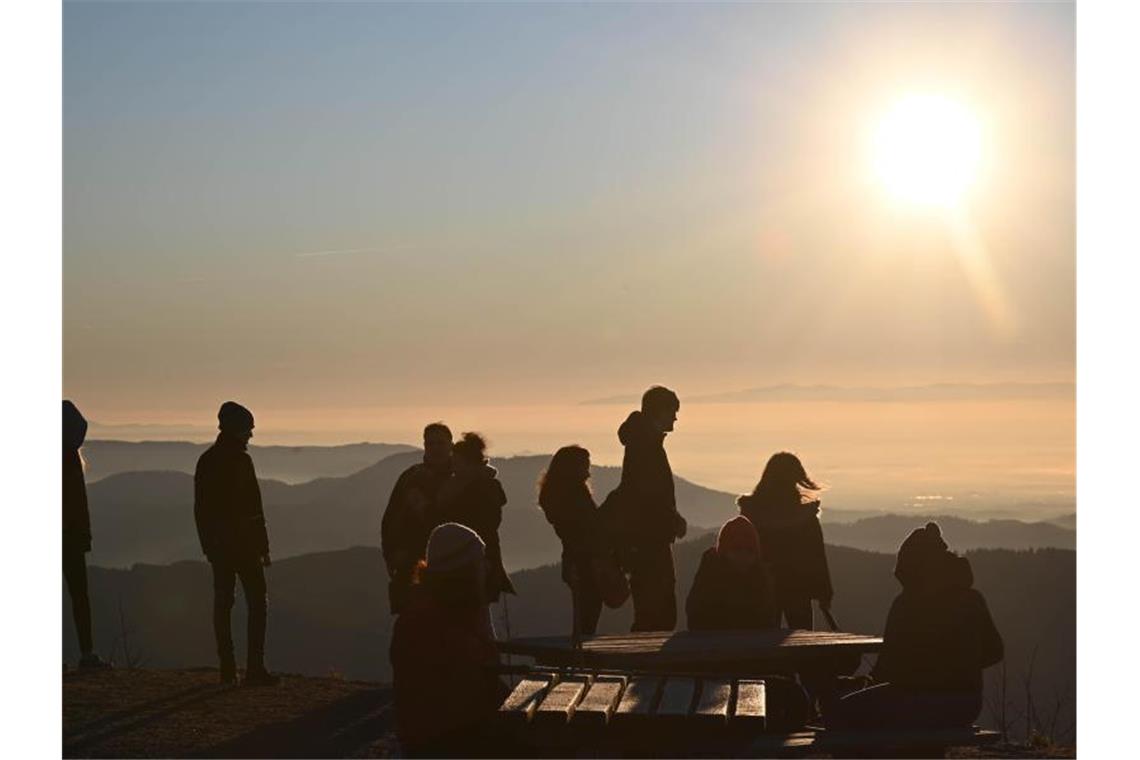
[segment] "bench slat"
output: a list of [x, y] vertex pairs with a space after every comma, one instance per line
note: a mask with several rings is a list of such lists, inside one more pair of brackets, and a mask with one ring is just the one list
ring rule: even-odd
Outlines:
[[577, 704], [587, 689], [589, 682], [589, 677], [585, 675], [569, 675], [561, 678], [547, 693], [535, 712], [534, 721], [538, 722], [564, 724], [568, 722], [572, 716]]
[[747, 725], [762, 730], [766, 723], [766, 686], [763, 680], [740, 680], [737, 684], [737, 696], [732, 721], [737, 724]]
[[595, 677], [589, 688], [576, 707], [572, 718], [574, 725], [596, 725], [601, 726], [607, 724], [617, 707], [626, 685], [626, 678], [621, 676], [611, 676], [605, 675]]
[[505, 719], [529, 721], [549, 688], [557, 677], [552, 674], [532, 674], [519, 682], [505, 700], [500, 708], [500, 713]]
[[671, 677], [666, 680], [656, 714], [662, 717], [686, 717], [690, 712], [696, 690], [696, 681], [691, 678], [677, 678]]
[[661, 684], [663, 679], [656, 677], [635, 677], [630, 679], [616, 710], [615, 717], [647, 717], [653, 714]]
[[700, 688], [700, 694], [694, 714], [699, 721], [715, 724], [722, 724], [727, 722], [732, 691], [732, 682], [724, 679], [703, 679]]

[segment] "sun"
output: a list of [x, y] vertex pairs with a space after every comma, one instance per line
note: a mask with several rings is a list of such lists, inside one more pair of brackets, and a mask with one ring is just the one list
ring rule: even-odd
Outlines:
[[960, 206], [966, 193], [976, 181], [981, 157], [982, 130], [980, 121], [972, 110], [952, 98], [934, 94], [915, 94], [897, 101], [883, 117], [874, 131], [871, 154], [876, 178], [896, 201], [925, 206], [951, 209]]

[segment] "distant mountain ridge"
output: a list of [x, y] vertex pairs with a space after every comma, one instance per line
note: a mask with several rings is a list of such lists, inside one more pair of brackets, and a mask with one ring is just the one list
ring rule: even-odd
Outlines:
[[[1075, 385], [1071, 383], [942, 383], [895, 387], [780, 384], [725, 392], [687, 396], [683, 400], [687, 403], [756, 403], [780, 401], [896, 402], [903, 402], [1063, 398], [1072, 400], [1075, 396]], [[641, 396], [624, 394], [583, 401], [582, 405], [601, 405], [637, 403]]]

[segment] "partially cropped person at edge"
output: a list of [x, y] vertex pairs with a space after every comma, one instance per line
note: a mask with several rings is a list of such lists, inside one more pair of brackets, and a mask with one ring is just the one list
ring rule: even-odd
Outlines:
[[1004, 655], [1003, 642], [981, 593], [973, 588], [973, 572], [967, 559], [949, 551], [936, 522], [912, 532], [899, 548], [894, 574], [903, 588], [888, 612], [881, 651], [870, 676], [875, 685], [823, 704], [826, 725], [846, 729], [873, 728], [922, 730], [970, 726], [978, 716], [983, 704], [983, 669], [1001, 661]]
[[92, 540], [83, 461], [80, 453], [87, 431], [87, 422], [78, 409], [71, 401], [62, 401], [62, 424], [63, 442], [62, 463], [62, 570], [71, 601], [72, 613], [80, 650], [79, 668], [83, 669], [104, 668], [108, 665], [94, 653], [90, 604], [85, 554], [91, 550]]
[[762, 554], [755, 528], [745, 516], [737, 516], [726, 522], [719, 531], [715, 545], [704, 552], [686, 602], [688, 630], [759, 630], [779, 627], [779, 611], [776, 606], [771, 578]]
[[382, 551], [389, 577], [389, 604], [392, 615], [398, 614], [406, 607], [413, 572], [424, 555], [429, 534], [434, 525], [432, 521], [439, 490], [452, 474], [452, 431], [440, 421], [426, 425], [423, 431], [423, 460], [407, 468], [398, 478], [391, 492], [381, 523], [381, 541]]
[[236, 579], [240, 579], [248, 610], [245, 686], [267, 686], [277, 684], [278, 678], [267, 671], [264, 660], [267, 613], [267, 588], [264, 568], [271, 564], [267, 531], [259, 485], [252, 460], [247, 451], [248, 442], [253, 437], [254, 417], [249, 410], [233, 401], [226, 401], [218, 411], [219, 433], [215, 442], [199, 457], [194, 478], [194, 513], [201, 547], [212, 568], [214, 597], [213, 622], [222, 684], [234, 684], [237, 678], [231, 619]]
[[788, 452], [779, 452], [768, 460], [760, 480], [752, 493], [738, 498], [737, 503], [742, 514], [752, 522], [756, 529], [762, 550], [770, 565], [775, 586], [777, 605], [789, 628], [810, 630], [814, 628], [812, 600], [817, 599], [822, 610], [830, 610], [833, 593], [819, 517], [820, 505], [817, 495], [821, 488], [808, 474], [798, 457]]
[[485, 542], [471, 528], [455, 523], [445, 523], [432, 530], [426, 547], [426, 559], [419, 563], [406, 610], [395, 621], [390, 648], [393, 669], [396, 733], [406, 757], [463, 757], [498, 756], [503, 746], [492, 742], [486, 732], [509, 689], [494, 671], [499, 659], [488, 626]]
[[498, 531], [502, 521], [502, 511], [508, 500], [495, 471], [485, 455], [487, 443], [478, 433], [465, 432], [452, 448], [453, 474], [441, 487], [438, 494], [434, 523], [455, 522], [467, 526], [477, 533], [486, 546], [487, 585], [486, 590], [488, 603], [496, 603], [502, 593], [516, 594], [515, 590], [504, 568]]
[[561, 577], [571, 590], [575, 634], [595, 635], [603, 603], [603, 591], [599, 583], [599, 563], [610, 553], [601, 533], [598, 510], [589, 486], [590, 470], [590, 453], [582, 446], [573, 445], [560, 448], [553, 456], [539, 483], [538, 503], [562, 543]]

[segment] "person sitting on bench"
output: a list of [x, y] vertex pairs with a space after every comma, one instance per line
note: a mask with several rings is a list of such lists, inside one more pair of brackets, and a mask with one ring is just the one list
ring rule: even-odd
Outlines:
[[937, 524], [932, 522], [908, 535], [899, 550], [894, 573], [903, 588], [890, 607], [885, 627], [883, 646], [870, 678], [877, 684], [824, 705], [824, 719], [828, 728], [925, 730], [971, 726], [982, 709], [982, 670], [1004, 658], [1003, 641], [993, 622], [983, 596], [973, 587], [973, 574], [968, 560], [949, 551]]
[[494, 754], [481, 730], [490, 723], [509, 690], [493, 670], [499, 663], [490, 628], [486, 587], [485, 543], [474, 530], [456, 523], [445, 523], [432, 530], [427, 543], [426, 561], [421, 561], [414, 576], [408, 607], [396, 618], [390, 648], [393, 676], [397, 735], [406, 757], [476, 757]]
[[693, 631], [712, 630], [755, 630], [779, 627], [779, 610], [776, 606], [769, 571], [762, 557], [758, 536], [752, 523], [745, 516], [737, 516], [726, 522], [720, 529], [715, 546], [705, 550], [686, 602], [688, 629]]

